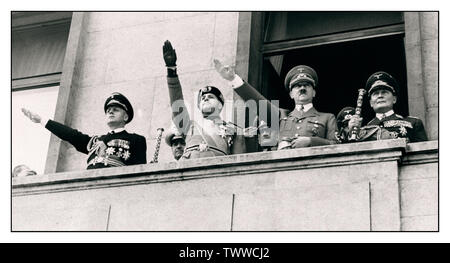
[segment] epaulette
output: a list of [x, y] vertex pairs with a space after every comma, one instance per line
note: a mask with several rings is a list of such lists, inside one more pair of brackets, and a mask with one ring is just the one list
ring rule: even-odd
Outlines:
[[396, 117], [403, 119], [404, 117], [398, 114], [394, 114], [396, 115]]
[[420, 121], [420, 118], [413, 116], [408, 116], [408, 118], [419, 119]]

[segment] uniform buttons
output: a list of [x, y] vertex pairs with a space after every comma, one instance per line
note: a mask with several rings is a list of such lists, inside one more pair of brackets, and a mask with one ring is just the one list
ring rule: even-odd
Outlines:
[[298, 137], [298, 134], [295, 134], [295, 137]]
[[300, 123], [303, 121], [301, 120], [297, 121]]
[[300, 126], [295, 127], [298, 129], [300, 129]]

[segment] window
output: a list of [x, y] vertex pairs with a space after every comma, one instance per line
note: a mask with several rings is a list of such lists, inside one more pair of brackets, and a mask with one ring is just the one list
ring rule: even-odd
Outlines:
[[11, 85], [12, 97], [12, 123], [12, 167], [23, 163], [39, 174], [44, 172], [50, 137], [50, 132], [40, 126], [29, 121], [21, 112], [22, 107], [28, 108], [44, 117], [52, 118], [54, 116], [58, 94], [59, 85], [70, 26], [71, 12], [12, 12], [12, 21], [11, 43], [12, 49], [11, 63], [12, 67]]
[[[388, 72], [396, 78], [400, 86], [399, 99], [395, 107], [395, 111], [403, 115], [408, 115], [408, 108], [404, 38], [403, 12], [265, 12], [263, 16], [260, 51], [262, 65], [257, 88], [269, 99], [278, 99], [282, 108], [293, 109], [294, 105], [284, 88], [284, 78], [288, 71], [293, 67], [301, 64], [308, 65], [315, 69], [318, 74], [319, 84], [314, 105], [319, 111], [332, 113], [336, 115], [345, 105], [355, 107], [359, 89], [364, 88], [367, 78], [373, 73], [380, 70]], [[370, 107], [366, 96], [363, 106], [362, 113], [365, 122], [371, 119], [374, 114]]]
[[21, 108], [25, 107], [48, 118], [52, 118], [54, 116], [59, 86], [45, 88], [33, 89], [13, 92], [12, 97], [12, 168], [23, 163], [39, 174], [44, 173], [45, 164], [50, 137], [50, 132], [42, 127], [41, 125], [30, 122], [21, 112]]

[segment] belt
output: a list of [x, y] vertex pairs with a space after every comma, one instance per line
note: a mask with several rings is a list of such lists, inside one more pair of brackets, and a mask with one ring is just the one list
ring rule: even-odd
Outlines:
[[94, 165], [98, 163], [102, 163], [106, 166], [111, 166], [115, 167], [124, 166], [126, 165], [122, 162], [118, 160], [106, 157], [102, 157], [96, 156], [88, 162], [87, 166]]
[[[207, 145], [207, 148], [204, 150], [203, 151], [213, 150], [214, 151], [221, 153], [225, 155], [229, 155], [227, 153], [215, 147]], [[192, 145], [194, 146], [190, 146], [185, 149], [185, 152], [194, 151], [201, 151], [199, 145]]]

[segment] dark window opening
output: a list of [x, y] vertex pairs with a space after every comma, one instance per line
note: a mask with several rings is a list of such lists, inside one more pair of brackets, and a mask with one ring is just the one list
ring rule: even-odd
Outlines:
[[314, 37], [366, 29], [384, 27], [397, 24], [403, 24], [403, 12], [388, 12], [334, 11], [318, 11], [316, 12], [266, 12], [264, 42], [269, 43]]
[[[403, 34], [398, 35], [337, 43], [297, 49], [273, 56], [264, 56], [261, 91], [268, 99], [280, 99], [280, 107], [291, 110], [295, 107], [293, 101], [284, 87], [284, 78], [288, 71], [295, 66], [303, 64], [310, 66], [315, 69], [318, 75], [318, 86], [316, 90], [316, 97], [313, 102], [315, 107], [318, 111], [332, 113], [337, 115], [340, 110], [347, 106], [355, 107], [358, 95], [358, 89], [364, 88], [368, 77], [377, 71], [386, 71], [394, 77], [399, 84], [399, 91], [394, 111], [404, 116], [408, 116], [408, 109], [406, 67], [404, 44]], [[362, 113], [364, 125], [374, 117], [374, 113], [369, 104], [368, 96], [366, 95], [363, 104]]]

